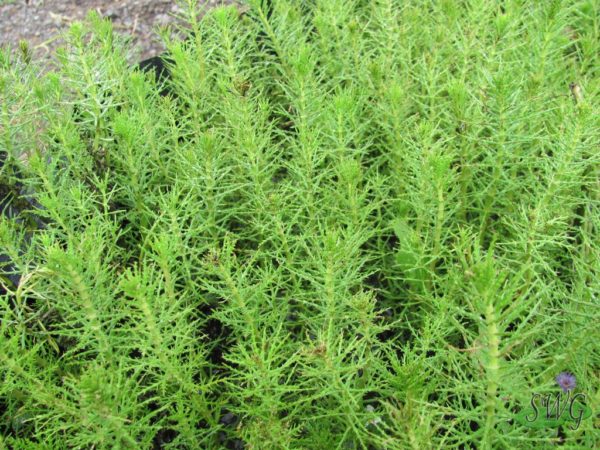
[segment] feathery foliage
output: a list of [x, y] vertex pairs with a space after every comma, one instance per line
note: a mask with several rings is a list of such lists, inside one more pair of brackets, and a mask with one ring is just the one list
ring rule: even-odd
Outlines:
[[[166, 87], [127, 64], [128, 42], [113, 32], [111, 24], [92, 14], [86, 24], [73, 24], [54, 70], [43, 73], [26, 55], [0, 51], [1, 252], [0, 345], [0, 443], [10, 448], [189, 448], [324, 449], [529, 448], [562, 440], [573, 448], [591, 448], [599, 442], [600, 383], [599, 281], [600, 173], [600, 5], [596, 0], [506, 1], [284, 0], [250, 1], [246, 15], [229, 6], [200, 14], [194, 1], [188, 0], [185, 18], [191, 38], [182, 43], [163, 36], [172, 61]], [[576, 427], [530, 428], [514, 420], [535, 393], [556, 393], [555, 375], [564, 370], [572, 372], [594, 415]]]

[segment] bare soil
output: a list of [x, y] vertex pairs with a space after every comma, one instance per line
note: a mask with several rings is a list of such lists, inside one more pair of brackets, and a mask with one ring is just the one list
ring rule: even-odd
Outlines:
[[[156, 27], [175, 23], [177, 20], [174, 16], [181, 10], [173, 0], [74, 0], [70, 1], [60, 0], [0, 0], [0, 46], [16, 47], [22, 39], [27, 41], [35, 59], [47, 62], [52, 59], [53, 51], [62, 44], [60, 33], [68, 28], [73, 21], [84, 20], [89, 10], [95, 10], [100, 14], [111, 19], [117, 32], [131, 35], [140, 60], [160, 53], [164, 49], [156, 34]], [[223, 4], [234, 4], [234, 0], [202, 0], [198, 3], [202, 7], [212, 7]]]

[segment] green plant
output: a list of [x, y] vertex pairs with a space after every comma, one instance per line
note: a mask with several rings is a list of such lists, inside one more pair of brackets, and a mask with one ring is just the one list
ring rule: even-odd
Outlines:
[[571, 447], [592, 448], [597, 441], [598, 386], [599, 174], [599, 5], [594, 0], [537, 2], [343, 0], [284, 1], [250, 1], [248, 13], [240, 16], [234, 8], [217, 8], [200, 18], [194, 0], [187, 1], [186, 20], [192, 37], [183, 43], [163, 37], [173, 61], [168, 96], [160, 96], [154, 79], [127, 66], [128, 45], [97, 15], [71, 27], [57, 69], [43, 74], [34, 62], [5, 50], [0, 53], [0, 149], [6, 157], [0, 173], [3, 195], [20, 214], [0, 220], [2, 252], [21, 279], [17, 286], [2, 278], [7, 293], [0, 298], [0, 431], [4, 444], [12, 448], [221, 448], [245, 443], [248, 448], [529, 448], [557, 440], [557, 429], [532, 429], [513, 420], [534, 392], [556, 392], [555, 375], [569, 369], [596, 416], [560, 433]]

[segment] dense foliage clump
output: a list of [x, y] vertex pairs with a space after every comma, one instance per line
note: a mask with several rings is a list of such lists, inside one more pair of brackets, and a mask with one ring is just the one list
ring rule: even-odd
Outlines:
[[[26, 52], [0, 51], [1, 258], [0, 343], [0, 444], [13, 448], [183, 448], [330, 449], [525, 448], [562, 441], [572, 448], [592, 448], [598, 441], [600, 348], [599, 323], [600, 4], [594, 0], [544, 1], [416, 1], [372, 0], [250, 1], [245, 15], [231, 7], [212, 10], [200, 19], [195, 3], [189, 0], [185, 42], [171, 40], [165, 32], [170, 78], [157, 79], [128, 65], [129, 45], [98, 17], [73, 25], [53, 70], [42, 73]], [[570, 394], [582, 393], [591, 416], [553, 426], [529, 426], [516, 418], [536, 394], [557, 394], [555, 378], [560, 372]]]

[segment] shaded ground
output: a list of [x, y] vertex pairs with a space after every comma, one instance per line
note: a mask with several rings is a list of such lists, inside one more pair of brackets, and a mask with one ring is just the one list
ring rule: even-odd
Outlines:
[[[162, 26], [176, 22], [174, 16], [181, 10], [173, 0], [123, 0], [119, 1], [101, 0], [0, 0], [0, 46], [8, 45], [14, 47], [22, 40], [28, 41], [35, 58], [51, 58], [54, 49], [61, 45], [60, 32], [68, 28], [73, 21], [84, 19], [89, 10], [95, 10], [112, 20], [116, 31], [133, 36], [134, 44], [139, 50], [139, 58], [144, 59], [161, 52], [163, 48], [156, 36], [155, 27]], [[204, 0], [199, 2], [210, 7], [221, 4], [232, 4], [233, 0]]]

